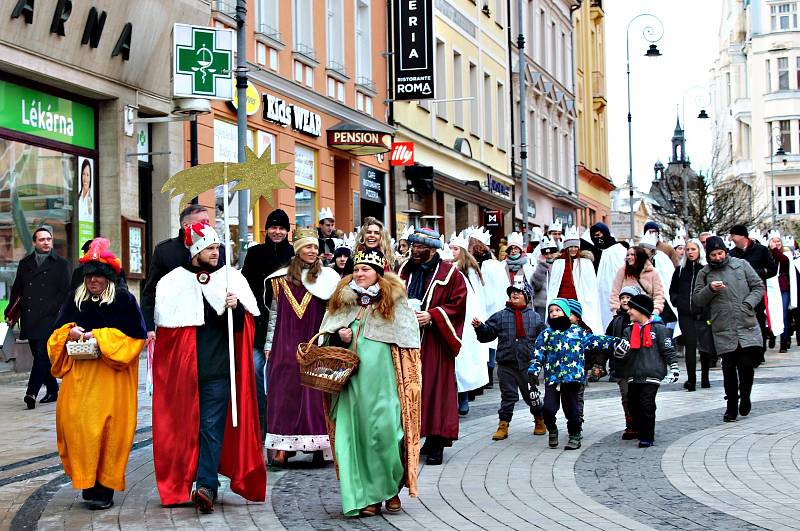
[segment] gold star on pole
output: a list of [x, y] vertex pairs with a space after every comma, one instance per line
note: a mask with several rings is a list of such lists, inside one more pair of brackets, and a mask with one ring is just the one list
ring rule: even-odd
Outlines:
[[287, 167], [289, 163], [271, 164], [271, 145], [263, 153], [260, 157], [256, 157], [252, 151], [247, 148], [247, 163], [229, 166], [229, 178], [238, 181], [232, 191], [250, 190], [250, 208], [253, 209], [261, 196], [270, 204], [273, 205], [273, 192], [280, 189], [290, 189], [291, 187], [280, 178], [280, 172]]
[[181, 195], [191, 198], [197, 196], [201, 193], [223, 184], [224, 163], [208, 163], [184, 169], [172, 176], [164, 185], [161, 190], [162, 193], [169, 193], [171, 199]]

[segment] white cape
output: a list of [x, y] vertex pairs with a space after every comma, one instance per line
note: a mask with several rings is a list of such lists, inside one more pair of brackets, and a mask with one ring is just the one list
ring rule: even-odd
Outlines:
[[[655, 267], [661, 280], [664, 294], [665, 308], [668, 304], [674, 315], [677, 319], [678, 315], [678, 311], [671, 302], [669, 294], [672, 278], [675, 271], [675, 266], [671, 259], [662, 251], [656, 250], [654, 257]], [[681, 334], [678, 321], [674, 322], [673, 338], [677, 337]]]
[[[602, 326], [600, 304], [598, 297], [598, 284], [592, 261], [585, 258], [576, 258], [572, 270], [573, 281], [578, 298], [583, 310], [582, 319], [592, 330], [596, 334], [602, 334], [605, 330]], [[553, 299], [557, 298], [564, 272], [565, 264], [564, 259], [558, 259], [553, 262], [548, 285], [547, 298], [548, 305]]]
[[467, 300], [464, 324], [461, 341], [462, 345], [459, 354], [455, 359], [455, 364], [457, 387], [458, 392], [464, 392], [480, 388], [488, 383], [487, 363], [489, 359], [489, 344], [480, 343], [471, 324], [473, 318], [477, 317], [482, 323], [487, 319], [482, 301], [472, 286], [480, 281], [474, 271], [470, 270], [469, 276], [464, 278], [467, 289]]
[[483, 300], [487, 318], [499, 311], [505, 308], [505, 304], [508, 299], [506, 291], [509, 285], [509, 279], [505, 269], [502, 263], [495, 259], [487, 259], [481, 265], [481, 273], [484, 281]]
[[610, 306], [608, 303], [613, 285], [614, 279], [620, 268], [624, 266], [627, 250], [621, 243], [617, 243], [603, 250], [599, 266], [596, 274], [598, 285], [598, 291], [600, 306], [602, 327], [602, 331], [595, 332], [600, 333], [606, 329], [613, 318]]
[[[768, 312], [769, 320], [768, 325], [773, 334], [777, 337], [784, 332], [784, 319], [781, 293], [777, 273], [774, 277], [768, 278], [766, 283], [768, 303]], [[791, 253], [786, 252], [785, 254], [789, 259], [789, 266], [790, 296], [789, 309], [797, 308], [797, 286], [795, 268], [800, 266], [800, 260], [795, 260]]]

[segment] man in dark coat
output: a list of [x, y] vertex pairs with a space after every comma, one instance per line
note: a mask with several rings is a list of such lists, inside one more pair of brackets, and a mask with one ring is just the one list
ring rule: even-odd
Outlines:
[[[69, 290], [70, 276], [69, 262], [54, 252], [52, 233], [48, 228], [40, 227], [33, 233], [34, 252], [22, 259], [19, 263], [17, 274], [10, 293], [9, 304], [5, 312], [6, 321], [11, 325], [18, 315], [20, 322], [20, 338], [28, 340], [33, 357], [33, 363], [24, 400], [28, 409], [35, 409], [37, 395], [44, 383], [47, 392], [40, 403], [47, 403], [56, 401], [59, 389], [57, 381], [51, 374], [51, 365], [47, 350], [47, 341], [53, 331], [56, 318]], [[11, 309], [17, 304], [18, 313], [11, 315]]]
[[[747, 261], [765, 284], [768, 278], [777, 275], [778, 268], [769, 251], [766, 247], [749, 238], [748, 229], [743, 225], [734, 225], [730, 230], [730, 236], [735, 246], [730, 252], [730, 256]], [[764, 350], [766, 350], [767, 340], [774, 346], [775, 338], [768, 329], [766, 323], [766, 310], [763, 298], [754, 309], [758, 320], [762, 335]]]
[[261, 315], [255, 318], [254, 359], [259, 416], [261, 428], [262, 440], [266, 432], [266, 361], [264, 350], [269, 320], [269, 310], [272, 300], [272, 283], [265, 284], [266, 278], [279, 269], [287, 266], [294, 254], [293, 248], [287, 237], [290, 229], [289, 217], [282, 209], [275, 209], [267, 218], [265, 225], [267, 236], [265, 243], [252, 246], [248, 249], [242, 270], [243, 274], [256, 298]]
[[[156, 287], [160, 279], [177, 267], [183, 266], [191, 261], [190, 252], [184, 242], [184, 232], [186, 228], [198, 223], [211, 224], [206, 207], [199, 205], [190, 205], [181, 212], [180, 217], [181, 228], [176, 237], [160, 242], [155, 248], [152, 258], [149, 272], [141, 296], [141, 307], [145, 320], [147, 330], [148, 342], [155, 340], [155, 332], [154, 315]], [[220, 263], [225, 263], [224, 247], [220, 247]]]
[[333, 253], [335, 252], [336, 246], [334, 239], [336, 237], [335, 220], [334, 216], [330, 208], [322, 208], [318, 215], [319, 221], [317, 230], [319, 238], [319, 253], [324, 265], [331, 265], [334, 259]]

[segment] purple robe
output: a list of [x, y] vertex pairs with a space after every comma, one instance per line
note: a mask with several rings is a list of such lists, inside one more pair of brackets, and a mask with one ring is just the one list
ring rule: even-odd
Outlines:
[[[283, 278], [273, 280], [275, 308], [277, 312], [271, 350], [267, 365], [267, 428], [266, 447], [277, 450], [300, 451], [324, 450], [329, 453], [330, 447], [323, 405], [323, 393], [301, 385], [299, 365], [296, 358], [297, 344], [309, 341], [319, 330], [326, 308], [327, 302], [310, 294], [304, 286], [297, 286], [289, 282], [283, 282]], [[287, 295], [285, 286], [289, 286], [292, 302]]]

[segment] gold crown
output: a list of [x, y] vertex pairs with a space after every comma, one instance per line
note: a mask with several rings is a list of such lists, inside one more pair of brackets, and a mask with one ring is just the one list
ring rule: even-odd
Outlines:
[[293, 235], [293, 241], [297, 241], [306, 238], [318, 238], [318, 233], [316, 229], [309, 227], [303, 228], [296, 228]]
[[383, 270], [385, 267], [385, 257], [375, 250], [370, 250], [366, 251], [362, 250], [356, 253], [354, 259], [354, 265], [362, 263], [373, 265], [378, 267]]

